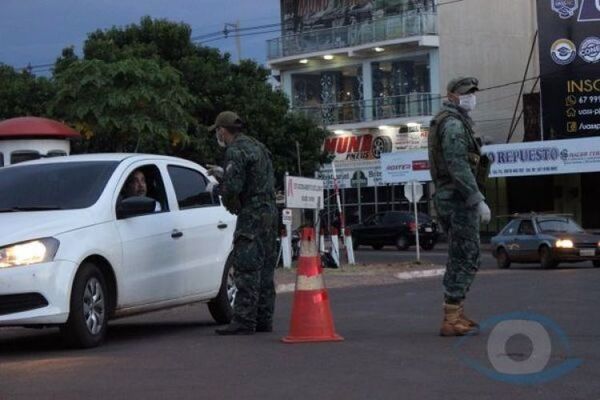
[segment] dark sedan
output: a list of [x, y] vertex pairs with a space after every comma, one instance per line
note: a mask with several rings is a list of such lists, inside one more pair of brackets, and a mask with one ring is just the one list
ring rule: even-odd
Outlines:
[[532, 214], [516, 215], [504, 228], [500, 233], [491, 240], [493, 256], [497, 259], [498, 268], [508, 268], [512, 262], [529, 263], [540, 263], [543, 268], [554, 268], [561, 262], [571, 262], [592, 261], [594, 267], [600, 267], [600, 236], [589, 233], [580, 227], [572, 218], [563, 215], [549, 214], [540, 215]]
[[[388, 211], [375, 214], [366, 219], [364, 223], [351, 226], [353, 244], [355, 249], [362, 245], [370, 245], [376, 250], [380, 249], [385, 245], [394, 245], [400, 250], [406, 250], [411, 246], [416, 244], [416, 225], [414, 212], [402, 211]], [[438, 239], [439, 234], [437, 225], [427, 214], [418, 213], [420, 247], [426, 250], [433, 249]]]

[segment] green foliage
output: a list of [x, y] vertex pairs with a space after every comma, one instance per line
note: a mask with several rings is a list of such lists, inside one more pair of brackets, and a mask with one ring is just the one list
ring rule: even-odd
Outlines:
[[6, 65], [0, 64], [0, 120], [16, 117], [25, 116], [47, 116], [47, 104], [54, 94], [55, 89], [51, 82], [45, 78], [38, 78], [26, 71], [18, 72], [13, 68]]
[[169, 153], [173, 142], [187, 140], [187, 128], [194, 121], [188, 111], [193, 104], [194, 99], [181, 82], [180, 73], [170, 66], [161, 67], [156, 61], [136, 59], [132, 58], [112, 63], [95, 60], [74, 61], [65, 69], [56, 75], [57, 93], [50, 110], [53, 116], [69, 121], [77, 127], [87, 140], [87, 151], [146, 151], [150, 149]]

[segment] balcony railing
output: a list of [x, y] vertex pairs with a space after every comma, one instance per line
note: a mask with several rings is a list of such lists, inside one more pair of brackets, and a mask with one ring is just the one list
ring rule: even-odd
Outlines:
[[426, 35], [437, 35], [437, 14], [433, 12], [424, 12], [413, 11], [362, 23], [326, 29], [317, 30], [288, 35], [273, 39], [267, 41], [268, 53], [268, 59], [274, 59], [308, 53], [357, 46], [394, 39]]
[[324, 104], [317, 106], [307, 106], [293, 107], [292, 111], [306, 115], [320, 125], [328, 126], [333, 125], [353, 123], [399, 118], [404, 118], [430, 116], [436, 113], [440, 110], [441, 99], [439, 94], [425, 93], [412, 93], [408, 95], [381, 97], [366, 101], [364, 100], [356, 101]]

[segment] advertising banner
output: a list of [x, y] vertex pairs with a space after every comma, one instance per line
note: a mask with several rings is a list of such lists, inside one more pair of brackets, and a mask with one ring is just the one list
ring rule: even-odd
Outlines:
[[290, 208], [307, 209], [322, 209], [324, 205], [324, 185], [322, 180], [299, 177], [288, 176], [286, 179], [286, 207]]
[[431, 176], [429, 171], [428, 150], [416, 150], [414, 151], [408, 151], [393, 153], [383, 154], [381, 158], [381, 163], [382, 181], [385, 183], [403, 183], [413, 181], [421, 181], [419, 182], [431, 181]]
[[542, 105], [543, 125], [543, 140], [587, 137], [600, 135], [600, 0], [537, 0]]
[[574, 140], [557, 140], [540, 142], [520, 143], [484, 146], [482, 150], [492, 161], [489, 178], [520, 176], [547, 175], [592, 172], [600, 171], [600, 137]]
[[[349, 163], [335, 163], [337, 176], [338, 187], [341, 189], [350, 188], [384, 186], [381, 177], [381, 170], [379, 160], [374, 160], [370, 161], [361, 161]], [[317, 177], [323, 180], [325, 189], [334, 189], [333, 171], [330, 164], [322, 166], [324, 167], [317, 173]]]

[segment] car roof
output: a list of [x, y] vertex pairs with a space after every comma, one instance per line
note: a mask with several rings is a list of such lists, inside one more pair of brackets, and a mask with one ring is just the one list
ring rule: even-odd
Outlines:
[[25, 165], [46, 164], [81, 162], [98, 161], [114, 161], [121, 162], [125, 160], [136, 161], [141, 161], [150, 159], [154, 160], [179, 161], [184, 161], [191, 162], [191, 161], [180, 158], [168, 156], [151, 154], [129, 153], [93, 153], [89, 154], [73, 155], [38, 159], [6, 166], [6, 168]]

